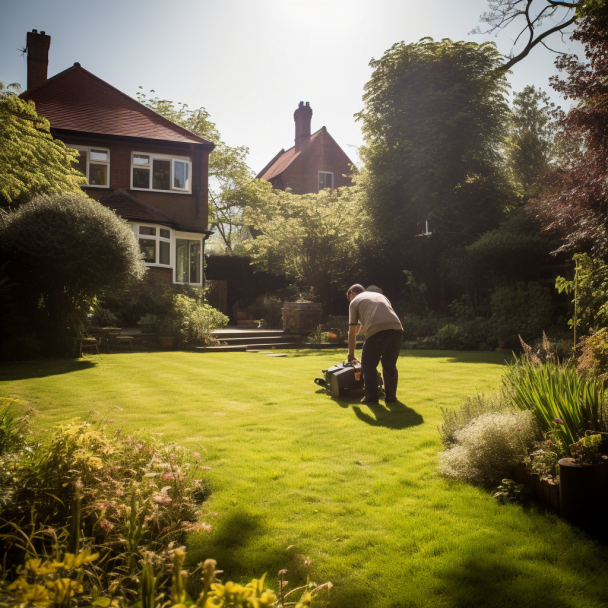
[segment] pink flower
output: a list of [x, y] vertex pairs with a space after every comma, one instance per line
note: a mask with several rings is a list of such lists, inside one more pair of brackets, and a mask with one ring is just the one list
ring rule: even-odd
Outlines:
[[553, 441], [549, 440], [546, 442], [550, 445], [552, 442]]
[[516, 431], [519, 432], [521, 431], [521, 428], [517, 428]]
[[167, 480], [176, 478], [172, 472], [168, 472], [163, 475], [163, 479]]
[[194, 459], [198, 462], [199, 461], [201, 457], [199, 453], [198, 452], [194, 452], [193, 455]]
[[559, 418], [555, 418], [555, 423], [560, 424], [564, 424], [564, 421], [563, 420]]
[[118, 488], [117, 488], [115, 492], [117, 496], [122, 496], [124, 495], [124, 491], [122, 489]]
[[211, 467], [205, 466], [204, 466], [200, 468], [202, 468], [202, 470], [212, 470]]

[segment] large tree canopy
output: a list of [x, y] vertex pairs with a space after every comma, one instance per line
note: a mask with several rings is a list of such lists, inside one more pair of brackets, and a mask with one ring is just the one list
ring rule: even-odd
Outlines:
[[562, 251], [588, 251], [599, 257], [608, 257], [608, 184], [606, 178], [608, 171], [608, 14], [592, 14], [580, 20], [573, 37], [584, 44], [587, 61], [579, 61], [576, 56], [564, 56], [557, 60], [557, 66], [569, 75], [565, 80], [554, 79], [552, 86], [566, 97], [578, 102], [567, 112], [557, 111], [560, 152], [557, 161], [557, 170], [552, 173], [548, 184], [549, 190], [539, 201], [536, 208], [546, 227], [557, 231], [563, 238]]
[[159, 114], [199, 136], [213, 142], [216, 146], [209, 158], [209, 188], [210, 220], [213, 226], [220, 234], [228, 250], [232, 251], [239, 244], [243, 226], [243, 214], [246, 207], [257, 204], [267, 193], [264, 181], [255, 179], [253, 172], [245, 162], [249, 151], [245, 146], [230, 147], [224, 142], [215, 124], [211, 122], [209, 113], [203, 107], [191, 111], [186, 104], [176, 104], [170, 100], [150, 99], [141, 91], [137, 95], [139, 101]]
[[49, 122], [37, 114], [34, 103], [25, 101], [19, 98], [13, 89], [0, 87], [0, 205], [9, 205], [16, 206], [36, 194], [46, 194], [62, 192], [81, 192], [80, 186], [86, 183], [86, 178], [72, 166], [79, 156], [76, 151], [66, 147], [64, 143], [51, 137]]
[[[444, 258], [452, 248], [468, 245], [480, 234], [497, 226], [502, 210], [511, 197], [502, 162], [501, 154], [509, 113], [506, 97], [507, 84], [505, 74], [496, 69], [502, 60], [494, 45], [456, 42], [447, 39], [437, 42], [427, 38], [412, 44], [398, 43], [388, 50], [381, 59], [372, 61], [373, 73], [364, 95], [365, 108], [357, 117], [362, 121], [365, 141], [360, 153], [366, 165], [360, 181], [368, 199], [369, 211], [384, 249], [373, 263], [393, 267], [396, 276], [405, 268], [433, 275], [436, 282]], [[424, 230], [427, 219], [433, 236], [426, 241], [414, 237]], [[389, 277], [383, 276], [384, 283], [390, 283]]]

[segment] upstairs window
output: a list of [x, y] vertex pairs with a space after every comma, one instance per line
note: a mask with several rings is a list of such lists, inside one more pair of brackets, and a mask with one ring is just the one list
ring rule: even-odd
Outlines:
[[138, 228], [138, 237], [140, 248], [144, 255], [144, 263], [149, 264], [168, 266], [170, 265], [171, 239], [171, 230], [156, 226], [146, 226], [140, 225]]
[[191, 163], [189, 159], [173, 158], [168, 156], [142, 153], [132, 153], [132, 166], [131, 185], [132, 189], [159, 191], [172, 191], [191, 192]]
[[328, 188], [333, 189], [333, 174], [334, 173], [330, 172], [318, 171], [319, 179], [319, 188], [318, 186], [319, 191], [324, 190], [322, 189]]
[[76, 148], [80, 154], [76, 168], [84, 174], [88, 181], [88, 186], [93, 187], [109, 187], [110, 159], [110, 150], [101, 148], [81, 147], [77, 146]]

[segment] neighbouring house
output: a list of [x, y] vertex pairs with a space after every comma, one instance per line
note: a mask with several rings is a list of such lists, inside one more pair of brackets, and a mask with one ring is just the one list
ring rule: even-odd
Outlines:
[[325, 126], [311, 135], [311, 125], [312, 111], [309, 102], [301, 102], [294, 113], [295, 129], [295, 146], [287, 150], [283, 149], [257, 174], [257, 178], [267, 180], [277, 189], [283, 190], [290, 188], [294, 194], [316, 193], [326, 188], [336, 188], [353, 185], [350, 176], [352, 162], [328, 132]]
[[137, 237], [151, 276], [167, 283], [203, 284], [203, 258], [205, 241], [212, 232], [208, 228], [208, 159], [214, 144], [169, 121], [86, 70], [78, 63], [51, 78], [47, 76], [50, 36], [34, 30], [27, 33], [27, 90], [21, 97], [35, 102], [37, 113], [50, 121], [52, 135], [80, 153], [78, 169], [89, 179], [84, 191], [128, 221]]

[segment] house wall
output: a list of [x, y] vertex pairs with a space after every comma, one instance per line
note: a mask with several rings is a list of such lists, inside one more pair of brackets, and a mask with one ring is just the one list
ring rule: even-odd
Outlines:
[[308, 146], [291, 165], [271, 182], [275, 188], [284, 190], [290, 187], [295, 194], [318, 193], [318, 171], [332, 172], [334, 176], [334, 188], [353, 185], [350, 177], [342, 177], [351, 174], [350, 161], [346, 155], [324, 128], [309, 144]]
[[[195, 146], [187, 145], [157, 145], [128, 142], [102, 141], [84, 136], [57, 136], [69, 146], [89, 146], [110, 149], [110, 188], [83, 187], [88, 196], [97, 200], [114, 190], [123, 189], [166, 214], [177, 222], [183, 230], [199, 231], [207, 229], [208, 221], [208, 152]], [[131, 159], [132, 152], [154, 153], [174, 156], [189, 157], [192, 162], [192, 193], [165, 192], [152, 192], [131, 189]]]

